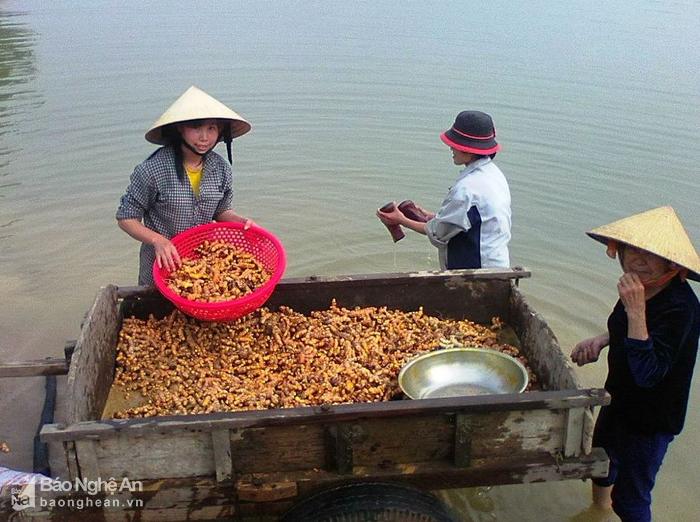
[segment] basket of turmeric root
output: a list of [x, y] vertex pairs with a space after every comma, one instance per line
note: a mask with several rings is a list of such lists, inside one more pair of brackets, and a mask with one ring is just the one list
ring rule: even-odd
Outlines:
[[182, 262], [180, 267], [171, 271], [154, 263], [153, 272], [155, 285], [162, 294], [184, 313], [198, 319], [208, 321], [228, 321], [236, 319], [256, 310], [267, 301], [283, 274], [286, 266], [286, 256], [282, 244], [273, 234], [261, 227], [253, 225], [246, 229], [243, 223], [222, 222], [206, 224], [192, 228], [172, 238], [173, 243], [177, 249]]

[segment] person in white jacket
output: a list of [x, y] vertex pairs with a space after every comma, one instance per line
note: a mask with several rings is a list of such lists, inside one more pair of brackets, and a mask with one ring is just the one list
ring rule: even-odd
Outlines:
[[490, 267], [510, 267], [510, 260], [508, 246], [511, 236], [511, 198], [507, 180], [493, 160], [500, 147], [495, 138], [495, 130], [492, 119], [488, 114], [478, 111], [463, 111], [457, 117], [452, 127], [441, 134], [442, 141], [450, 147], [455, 165], [464, 165], [455, 183], [449, 190], [439, 210], [435, 213], [416, 207], [428, 218], [427, 222], [417, 221], [406, 216], [395, 206], [392, 212], [377, 211], [377, 216], [385, 225], [400, 225], [427, 236], [431, 243], [438, 248], [441, 269], [485, 268]]

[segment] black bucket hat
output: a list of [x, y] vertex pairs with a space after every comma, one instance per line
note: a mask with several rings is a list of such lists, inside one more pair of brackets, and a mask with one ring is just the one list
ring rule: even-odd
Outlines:
[[452, 127], [441, 134], [440, 137], [443, 142], [449, 146], [460, 151], [483, 155], [489, 155], [498, 152], [501, 148], [495, 139], [495, 130], [491, 116], [485, 113], [478, 111], [464, 111], [459, 113]]

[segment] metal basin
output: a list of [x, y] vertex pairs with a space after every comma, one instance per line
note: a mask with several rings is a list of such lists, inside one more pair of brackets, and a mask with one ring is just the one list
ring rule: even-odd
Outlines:
[[493, 350], [481, 348], [448, 348], [424, 354], [408, 362], [401, 370], [399, 376], [399, 384], [404, 393], [412, 399], [512, 393], [519, 393], [525, 390], [528, 383], [527, 370], [518, 360], [508, 355]]

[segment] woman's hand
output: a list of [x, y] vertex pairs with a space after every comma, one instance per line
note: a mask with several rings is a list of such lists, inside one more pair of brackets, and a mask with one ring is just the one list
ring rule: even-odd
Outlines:
[[645, 289], [638, 275], [634, 273], [624, 273], [620, 278], [617, 287], [620, 298], [628, 315], [633, 314], [644, 315], [646, 306]]
[[405, 217], [395, 204], [393, 210], [389, 212], [382, 212], [381, 210], [377, 210], [376, 214], [379, 219], [386, 225], [400, 225], [404, 223], [406, 218]]
[[634, 273], [626, 273], [621, 276], [617, 286], [620, 299], [628, 316], [628, 337], [632, 339], [644, 340], [648, 339], [648, 333], [646, 323], [646, 298], [645, 289], [638, 275]]
[[421, 207], [422, 206], [415, 205], [418, 210], [425, 215], [428, 220], [432, 219], [435, 217], [435, 213], [433, 212], [431, 212]]
[[609, 344], [609, 334], [605, 333], [598, 336], [587, 339], [580, 342], [575, 346], [571, 353], [571, 358], [579, 367], [589, 363], [597, 361], [602, 350], [605, 347]]
[[163, 236], [160, 236], [151, 242], [155, 249], [156, 260], [159, 267], [164, 267], [169, 271], [173, 271], [181, 266], [181, 260], [176, 248], [171, 241]]

